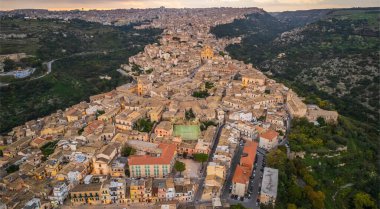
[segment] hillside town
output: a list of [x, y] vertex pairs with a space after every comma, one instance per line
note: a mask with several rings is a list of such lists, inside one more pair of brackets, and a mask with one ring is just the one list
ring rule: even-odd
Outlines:
[[251, 65], [231, 58], [224, 50], [227, 45], [240, 42], [240, 38], [228, 39], [217, 39], [208, 31], [215, 25], [231, 22], [248, 14], [263, 11], [256, 8], [212, 8], [208, 9], [160, 9], [158, 17], [135, 27], [140, 28], [158, 27], [164, 30], [158, 43], [147, 45], [143, 51], [132, 57], [118, 69], [120, 76], [131, 76], [135, 81], [118, 87], [112, 91], [92, 96], [85, 101], [45, 117], [30, 121], [1, 137], [0, 144], [5, 147], [1, 159], [0, 208], [72, 208], [99, 205], [120, 208], [176, 208], [181, 206], [191, 208], [227, 208], [231, 205], [239, 203], [248, 208], [259, 208], [261, 204], [276, 204], [278, 170], [265, 166], [265, 154], [280, 145], [285, 145], [290, 149], [287, 140], [291, 118], [304, 117], [317, 124], [319, 117], [330, 123], [337, 122], [338, 112], [321, 110], [318, 106], [307, 105], [290, 88], [269, 78]]

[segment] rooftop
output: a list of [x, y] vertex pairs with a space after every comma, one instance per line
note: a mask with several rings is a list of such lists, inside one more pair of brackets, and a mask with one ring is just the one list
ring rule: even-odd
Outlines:
[[176, 152], [176, 145], [174, 144], [167, 144], [161, 143], [163, 144], [159, 144], [158, 148], [162, 149], [162, 153], [160, 156], [156, 157], [148, 155], [139, 156], [137, 155], [130, 156], [128, 162], [129, 165], [147, 165], [166, 164], [170, 164]]
[[263, 178], [262, 183], [261, 194], [265, 194], [271, 196], [271, 197], [275, 197], [277, 196], [278, 178], [278, 169], [268, 168], [270, 167], [265, 167], [264, 170]]

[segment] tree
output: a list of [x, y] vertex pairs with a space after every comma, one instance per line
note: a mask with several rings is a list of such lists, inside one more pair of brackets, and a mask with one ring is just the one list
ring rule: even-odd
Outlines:
[[16, 66], [16, 64], [13, 60], [9, 59], [5, 59], [3, 63], [4, 63], [4, 71], [6, 72], [14, 70]]
[[136, 150], [130, 147], [126, 146], [124, 146], [121, 151], [121, 155], [124, 157], [127, 157], [131, 155], [135, 154]]
[[311, 202], [313, 206], [314, 209], [323, 209], [324, 207], [325, 194], [321, 191], [314, 191], [312, 187], [307, 185], [304, 189], [306, 193], [308, 198]]
[[285, 153], [279, 149], [272, 149], [267, 155], [267, 162], [269, 167], [271, 167], [282, 170], [284, 169], [286, 163], [287, 157]]
[[207, 90], [203, 90], [205, 91], [197, 91], [193, 92], [192, 96], [198, 98], [205, 98], [209, 96], [210, 96], [210, 95]]
[[180, 172], [180, 176], [182, 172], [186, 170], [186, 166], [183, 162], [177, 161], [176, 161], [174, 165], [174, 169], [178, 172]]
[[193, 154], [194, 159], [198, 162], [201, 162], [202, 164], [203, 167], [203, 163], [207, 161], [208, 159], [208, 155], [203, 153], [195, 153], [197, 154]]
[[145, 132], [149, 133], [152, 129], [154, 125], [154, 122], [151, 122], [150, 119], [144, 118], [139, 119], [134, 125], [133, 128], [135, 130], [137, 130], [141, 132]]
[[205, 83], [205, 87], [206, 89], [210, 89], [214, 87], [214, 84], [212, 82], [206, 81]]
[[325, 126], [326, 124], [325, 119], [323, 117], [319, 117], [318, 116], [317, 121], [320, 126]]
[[19, 166], [17, 165], [11, 164], [13, 165], [10, 165], [7, 169], [6, 167], [6, 172], [9, 174], [15, 172], [19, 170]]
[[231, 204], [230, 209], [247, 209], [240, 203], [236, 205], [232, 205]]
[[195, 115], [192, 109], [189, 110], [185, 112], [185, 116], [186, 120], [188, 120], [195, 119]]
[[287, 209], [297, 209], [297, 206], [295, 204], [291, 203], [290, 203], [288, 204], [287, 205]]
[[360, 192], [356, 194], [355, 193], [354, 200], [355, 209], [375, 209], [376, 207], [376, 205], [374, 201], [370, 195], [366, 193], [362, 192]]

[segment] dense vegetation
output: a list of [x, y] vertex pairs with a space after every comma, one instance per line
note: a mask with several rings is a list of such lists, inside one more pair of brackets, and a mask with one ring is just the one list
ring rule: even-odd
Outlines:
[[[259, 14], [249, 15], [246, 19], [237, 20], [232, 23], [215, 27], [211, 30], [218, 37], [228, 37], [243, 36], [242, 43], [228, 46], [227, 50], [233, 58], [252, 63], [267, 74], [293, 88], [302, 96], [309, 97], [309, 103], [318, 99], [331, 102], [330, 108], [337, 109], [340, 113], [368, 123], [378, 124], [379, 112], [379, 70], [380, 65], [379, 56], [380, 45], [378, 19], [380, 14], [377, 8], [372, 9], [334, 10], [322, 11], [318, 10], [285, 13], [275, 15], [281, 19], [277, 20], [268, 14]], [[294, 28], [298, 23], [309, 24], [298, 28]], [[310, 18], [305, 18], [308, 14]]]
[[[25, 52], [35, 56], [36, 60], [48, 61], [52, 59], [62, 58], [53, 63], [52, 73], [40, 79], [32, 80], [23, 79], [0, 89], [0, 132], [6, 131], [29, 120], [50, 114], [58, 109], [62, 109], [87, 99], [91, 95], [111, 90], [120, 85], [130, 81], [130, 78], [123, 77], [115, 70], [123, 63], [127, 63], [129, 57], [141, 51], [145, 45], [156, 41], [161, 30], [156, 29], [136, 30], [129, 26], [120, 27], [104, 26], [100, 24], [76, 20], [66, 22], [59, 20], [28, 20], [13, 18], [2, 18], [0, 22], [1, 31], [5, 34], [12, 33], [18, 34], [22, 33], [27, 34], [27, 38], [17, 39], [0, 39], [0, 54]], [[111, 80], [101, 79], [100, 76], [110, 75]]]
[[210, 96], [210, 95], [207, 90], [202, 90], [198, 91], [194, 91], [192, 95], [193, 97], [200, 98], [205, 98], [209, 96]]
[[133, 130], [137, 130], [141, 132], [147, 132], [147, 133], [151, 132], [152, 129], [155, 123], [154, 121], [150, 121], [150, 119], [146, 118], [142, 118], [138, 120], [135, 124], [133, 128], [135, 129]]
[[[371, 127], [344, 117], [340, 117], [338, 124], [325, 124], [322, 126], [316, 126], [305, 119], [297, 119], [292, 121], [291, 133], [289, 136], [289, 140], [292, 151], [297, 152], [305, 151], [305, 156], [303, 159], [298, 157], [292, 160], [288, 159], [285, 147], [281, 147], [270, 152], [267, 156], [267, 162], [269, 167], [279, 168], [279, 180], [278, 196], [276, 208], [372, 208], [380, 194], [378, 186], [380, 184], [379, 169], [376, 163], [379, 147], [376, 130]], [[355, 206], [365, 204], [369, 207], [355, 207]], [[371, 200], [366, 203], [361, 203], [367, 200]]]
[[42, 146], [40, 149], [45, 158], [46, 158], [50, 155], [53, 154], [58, 142], [58, 140], [56, 141], [51, 141]]

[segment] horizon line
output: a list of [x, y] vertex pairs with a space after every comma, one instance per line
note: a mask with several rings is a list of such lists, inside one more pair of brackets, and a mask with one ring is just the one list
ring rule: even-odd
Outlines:
[[[91, 11], [101, 11], [122, 10], [140, 10], [159, 9], [162, 7], [154, 7], [140, 8], [136, 8], [130, 7], [132, 8], [16, 8], [7, 10], [0, 10], [0, 12], [8, 12], [20, 10], [46, 10], [50, 12], [69, 11], [84, 11], [82, 12]], [[243, 9], [254, 8], [261, 9], [265, 11], [268, 11], [264, 9], [266, 8], [254, 7], [224, 7], [226, 6], [218, 7], [165, 7], [161, 6], [165, 9], [203, 9], [222, 8], [226, 8]], [[294, 10], [290, 10], [272, 11], [270, 12], [280, 12], [297, 11], [318, 10], [340, 9], [344, 9], [367, 8], [380, 8], [380, 7], [376, 6], [370, 7], [372, 6], [368, 7], [333, 7], [305, 9]]]

